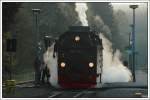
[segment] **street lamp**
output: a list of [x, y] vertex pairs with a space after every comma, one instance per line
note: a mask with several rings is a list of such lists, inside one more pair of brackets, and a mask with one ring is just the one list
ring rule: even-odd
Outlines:
[[40, 13], [40, 9], [32, 9], [33, 13], [34, 25], [35, 23], [34, 27], [35, 25], [34, 30], [34, 31], [36, 35], [36, 53], [37, 55], [35, 56], [38, 56], [38, 51], [39, 53], [38, 49], [39, 47], [38, 46], [40, 45], [38, 45], [40, 41], [39, 34], [39, 29], [38, 20], [38, 16]]
[[41, 63], [40, 65], [41, 59], [40, 55], [41, 57], [41, 46], [39, 32], [38, 18], [38, 16], [40, 13], [40, 9], [32, 9], [33, 13], [33, 17], [35, 25], [34, 30], [34, 31], [36, 35], [36, 52], [35, 65], [34, 64], [35, 68], [35, 82], [38, 84], [40, 81], [40, 67]]
[[135, 83], [135, 9], [138, 8], [138, 5], [131, 5], [129, 6], [132, 10], [133, 8], [133, 24], [131, 25], [132, 27], [132, 38], [131, 36], [132, 44], [132, 68], [133, 80]]
[[34, 24], [35, 28], [34, 26], [34, 31], [36, 35], [36, 55], [40, 60], [40, 54], [38, 53], [42, 50], [40, 49], [39, 49], [41, 45], [40, 44], [40, 36], [39, 29], [39, 25], [38, 21], [39, 21], [38, 15], [39, 15], [41, 10], [39, 9], [32, 9], [33, 13], [34, 21], [35, 26]]

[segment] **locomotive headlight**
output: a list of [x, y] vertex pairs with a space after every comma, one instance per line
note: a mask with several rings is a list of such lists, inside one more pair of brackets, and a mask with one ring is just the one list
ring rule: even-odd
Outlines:
[[92, 67], [90, 68], [94, 67], [94, 63], [92, 62], [90, 62], [89, 65], [89, 67]]
[[78, 42], [80, 41], [80, 37], [79, 36], [75, 36], [75, 41]]
[[61, 62], [60, 66], [63, 68], [65, 67], [66, 63], [65, 62]]

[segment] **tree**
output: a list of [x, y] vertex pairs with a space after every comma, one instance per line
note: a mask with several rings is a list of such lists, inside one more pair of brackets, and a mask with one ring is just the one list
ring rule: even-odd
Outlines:
[[[16, 65], [16, 58], [15, 56], [17, 55], [13, 54], [12, 64], [10, 64], [10, 55], [7, 51], [6, 53], [6, 39], [9, 39], [13, 37], [11, 36], [13, 36], [11, 32], [10, 33], [11, 26], [14, 22], [14, 18], [16, 13], [17, 13], [19, 6], [20, 8], [21, 3], [9, 2], [3, 2], [2, 5], [2, 27], [3, 25], [2, 30], [2, 38], [3, 36], [2, 41], [2, 50], [3, 48], [2, 56], [3, 60], [2, 58], [3, 65], [2, 63], [3, 68], [2, 66], [3, 70], [3, 74], [5, 74], [5, 76], [7, 76], [6, 74], [11, 72], [9, 71], [13, 68], [10, 67], [14, 66], [13, 67]], [[7, 77], [3, 77], [3, 79], [6, 79]]]
[[9, 30], [11, 23], [15, 22], [14, 21], [14, 18], [15, 14], [18, 10], [19, 6], [20, 8], [21, 3], [11, 2], [3, 2], [2, 5], [2, 17], [3, 17], [2, 21], [3, 29], [3, 33], [4, 33]]
[[32, 10], [33, 8], [37, 8], [41, 9], [41, 11], [39, 15], [39, 33], [42, 40], [44, 36], [45, 35], [49, 35], [53, 37], [57, 37], [68, 29], [69, 26], [73, 25], [77, 25], [78, 23], [75, 22], [79, 22], [77, 18], [77, 14], [74, 9], [75, 7], [74, 3], [33, 3], [25, 2], [27, 3], [22, 3], [22, 4], [18, 10], [18, 11], [14, 16], [15, 19], [10, 28], [10, 32], [16, 33], [17, 41], [18, 41], [17, 48], [16, 56], [17, 60], [17, 64], [16, 71], [20, 73], [30, 71], [32, 71], [33, 67], [33, 63], [35, 58], [35, 52], [36, 42], [35, 38], [36, 34], [33, 29], [34, 25], [33, 20], [33, 14]]

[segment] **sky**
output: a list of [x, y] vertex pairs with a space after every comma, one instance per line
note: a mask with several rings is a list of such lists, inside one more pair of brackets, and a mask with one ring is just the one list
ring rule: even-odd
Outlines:
[[129, 4], [130, 5], [134, 4], [135, 6], [135, 4], [138, 5], [139, 5], [137, 9], [138, 10], [146, 9], [147, 7], [147, 3], [111, 3], [113, 6], [114, 10], [116, 10], [120, 9], [124, 11], [131, 11], [131, 8], [129, 8]]

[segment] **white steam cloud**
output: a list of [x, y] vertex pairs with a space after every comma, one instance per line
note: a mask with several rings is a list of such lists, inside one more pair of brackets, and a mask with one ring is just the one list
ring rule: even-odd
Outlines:
[[80, 20], [83, 26], [88, 26], [87, 15], [86, 17], [86, 12], [88, 8], [86, 3], [75, 3], [76, 8], [75, 9], [75, 10], [78, 14]]
[[50, 47], [48, 47], [47, 51], [43, 54], [44, 62], [47, 66], [50, 71], [50, 77], [49, 82], [50, 82], [52, 86], [58, 87], [58, 75], [57, 62], [57, 55], [54, 59], [53, 56], [54, 44]]
[[121, 55], [120, 51], [119, 50], [115, 50], [117, 51], [113, 54], [112, 45], [112, 43], [107, 39], [106, 38], [104, 35], [100, 34], [100, 38], [102, 39], [103, 45], [103, 66], [102, 79], [102, 83], [106, 83], [119, 82], [128, 82], [132, 80], [132, 75], [129, 69], [123, 65], [120, 59]]

